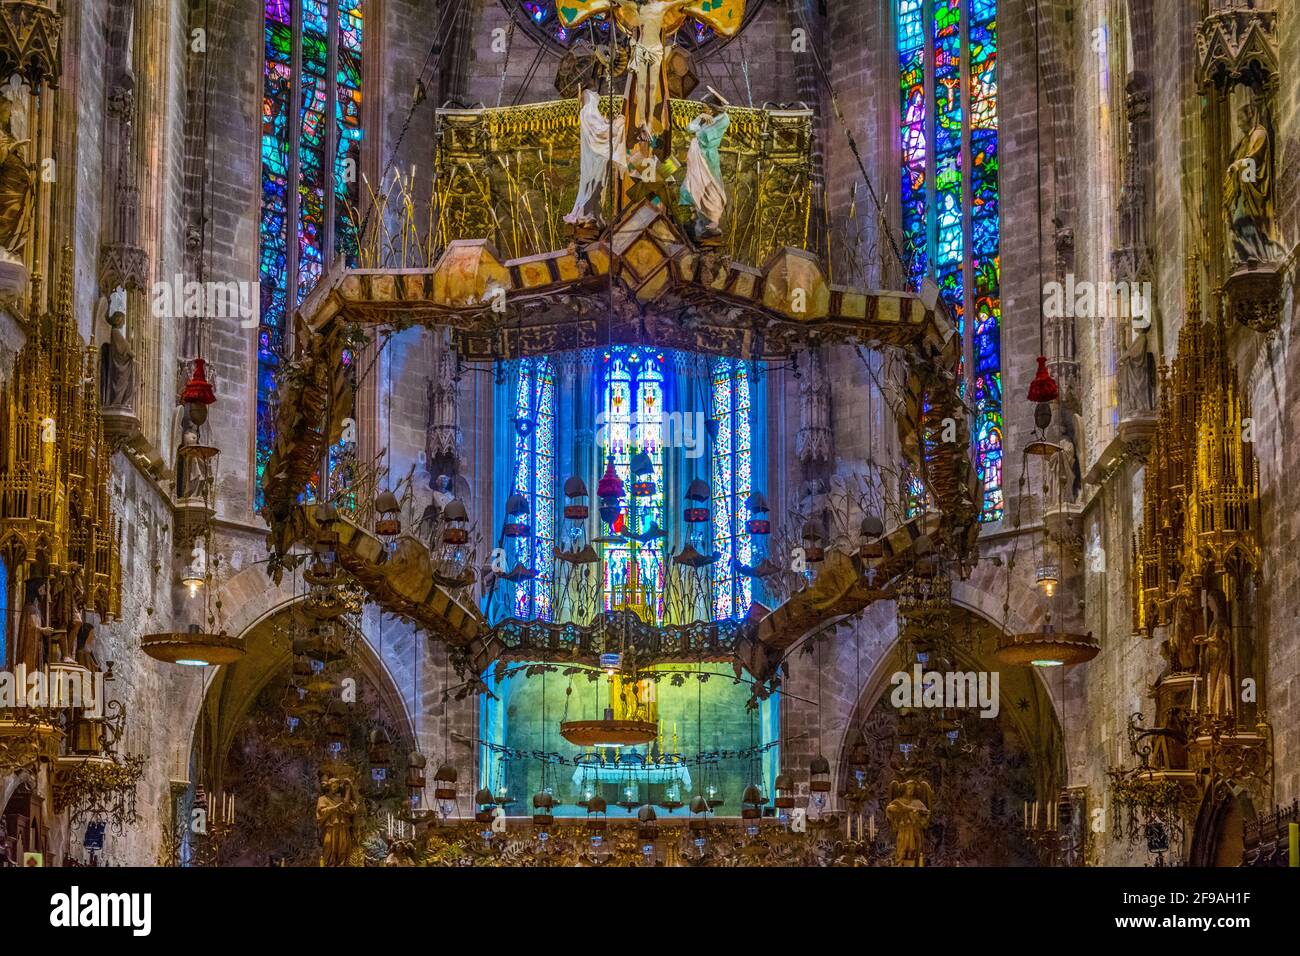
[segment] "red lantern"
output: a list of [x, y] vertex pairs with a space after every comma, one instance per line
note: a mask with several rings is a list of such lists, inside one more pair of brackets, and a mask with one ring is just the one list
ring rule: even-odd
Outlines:
[[1045, 356], [1038, 356], [1037, 361], [1037, 371], [1029, 387], [1028, 394], [1029, 401], [1037, 403], [1049, 402], [1057, 399], [1059, 394], [1058, 385], [1047, 369], [1047, 360]]

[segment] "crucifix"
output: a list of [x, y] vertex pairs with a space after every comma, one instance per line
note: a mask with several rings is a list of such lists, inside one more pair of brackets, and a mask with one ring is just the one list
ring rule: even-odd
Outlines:
[[571, 28], [596, 15], [612, 12], [615, 23], [629, 38], [631, 47], [624, 109], [629, 153], [641, 152], [649, 162], [649, 171], [636, 178], [658, 181], [657, 164], [671, 155], [671, 117], [668, 93], [667, 57], [673, 36], [692, 17], [706, 24], [721, 36], [734, 36], [742, 26], [745, 0], [559, 0], [558, 17], [566, 28]]

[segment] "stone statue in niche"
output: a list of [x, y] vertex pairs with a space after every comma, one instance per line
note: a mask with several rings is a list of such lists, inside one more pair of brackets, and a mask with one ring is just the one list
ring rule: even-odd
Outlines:
[[20, 84], [12, 81], [0, 93], [0, 263], [22, 265], [22, 253], [30, 235], [34, 192], [34, 174], [28, 163], [25, 153], [28, 143], [26, 125], [26, 89]]
[[1223, 204], [1227, 225], [1230, 262], [1236, 267], [1276, 262], [1286, 255], [1278, 242], [1273, 191], [1273, 134], [1263, 104], [1256, 99], [1243, 104], [1238, 117], [1241, 137], [1233, 149], [1225, 174]]
[[316, 813], [316, 822], [321, 831], [322, 847], [321, 866], [330, 867], [349, 866], [355, 841], [355, 827], [359, 806], [353, 795], [352, 783], [348, 778], [324, 777], [322, 781], [322, 792], [317, 802]]
[[135, 384], [135, 360], [126, 335], [127, 296], [125, 289], [117, 287], [107, 299], [106, 313], [110, 331], [109, 341], [101, 347], [101, 405], [105, 408], [131, 409], [133, 405]]
[[27, 580], [25, 598], [8, 663], [10, 671], [23, 664], [30, 671], [34, 671], [44, 663], [46, 643], [54, 633], [54, 628], [47, 625], [46, 601], [48, 592], [46, 581], [40, 578]]
[[1156, 399], [1155, 382], [1155, 360], [1148, 346], [1148, 331], [1136, 329], [1133, 340], [1119, 361], [1121, 418], [1132, 418], [1154, 411]]
[[68, 573], [59, 578], [52, 589], [51, 612], [53, 631], [51, 638], [50, 661], [73, 662], [76, 642], [84, 622], [83, 610], [86, 599], [84, 576], [82, 569], [74, 564]]
[[1205, 682], [1205, 699], [1203, 709], [1216, 718], [1231, 717], [1234, 713], [1233, 655], [1231, 630], [1228, 604], [1225, 594], [1216, 586], [1210, 586], [1205, 589], [1207, 621], [1206, 633], [1194, 640], [1202, 652], [1201, 673]]
[[1195, 673], [1197, 664], [1197, 646], [1198, 631], [1193, 607], [1194, 591], [1189, 582], [1182, 580], [1173, 597], [1165, 653], [1173, 673]]

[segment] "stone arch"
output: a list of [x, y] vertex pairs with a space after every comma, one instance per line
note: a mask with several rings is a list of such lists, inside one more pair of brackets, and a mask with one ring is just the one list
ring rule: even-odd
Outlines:
[[[272, 586], [261, 568], [249, 568], [235, 576], [260, 575], [262, 588], [255, 592], [258, 599], [239, 603], [227, 629], [244, 637], [247, 653], [241, 662], [215, 669], [205, 677], [202, 697], [190, 727], [187, 765], [196, 770], [199, 751], [204, 753], [205, 772], [219, 774], [222, 760], [243, 716], [269, 681], [291, 658], [289, 648], [271, 645], [270, 630], [273, 622], [289, 612], [305, 596], [286, 589], [284, 585]], [[401, 720], [402, 746], [409, 750], [418, 750], [417, 716], [412, 711], [413, 695], [408, 696], [363, 629], [359, 626], [355, 631], [354, 653], [355, 663], [362, 675], [377, 688], [386, 711]], [[228, 597], [237, 593], [232, 587], [227, 593]], [[245, 585], [254, 578], [244, 578]]]
[[[1006, 713], [1034, 758], [1040, 792], [1053, 793], [1066, 783], [1065, 751], [1057, 696], [1037, 668], [1005, 667], [992, 658], [992, 638], [1001, 629], [989, 615], [957, 597], [964, 589], [954, 582], [954, 604], [972, 625], [985, 631], [971, 651], [958, 653], [958, 662], [969, 669], [999, 671], [1000, 710]], [[863, 661], [861, 681], [840, 724], [833, 751], [827, 754], [832, 764], [833, 792], [838, 794], [846, 777], [850, 749], [856, 741], [857, 729], [870, 711], [889, 688], [891, 675], [901, 667], [895, 622], [891, 614], [877, 633], [883, 640], [873, 658]], [[842, 654], [835, 662], [836, 674], [849, 686], [854, 685], [856, 674], [846, 671]], [[1028, 701], [1029, 707], [1022, 711], [1018, 705], [1021, 700]], [[1001, 600], [997, 607], [1000, 616]]]
[[1247, 790], [1234, 782], [1228, 781], [1208, 790], [1203, 800], [1195, 822], [1189, 849], [1188, 863], [1193, 866], [1216, 867], [1234, 867], [1242, 865], [1246, 827], [1256, 819], [1256, 812], [1252, 798]]

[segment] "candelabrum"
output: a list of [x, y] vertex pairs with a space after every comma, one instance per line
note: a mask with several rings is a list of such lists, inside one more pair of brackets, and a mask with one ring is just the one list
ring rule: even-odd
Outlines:
[[1022, 827], [1025, 837], [1037, 850], [1042, 864], [1046, 866], [1079, 866], [1085, 864], [1088, 847], [1085, 795], [1080, 789], [1062, 791], [1056, 800], [1042, 803], [1036, 800], [1024, 802]]

